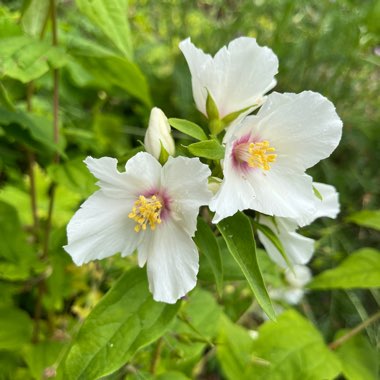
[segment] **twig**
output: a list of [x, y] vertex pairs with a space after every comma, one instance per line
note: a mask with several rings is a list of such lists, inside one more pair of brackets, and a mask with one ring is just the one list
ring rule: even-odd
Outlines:
[[348, 340], [356, 335], [361, 331], [377, 320], [380, 319], [380, 311], [375, 314], [357, 326], [351, 330], [346, 334], [340, 337], [340, 338], [329, 344], [329, 349], [334, 350], [339, 347], [343, 344]]

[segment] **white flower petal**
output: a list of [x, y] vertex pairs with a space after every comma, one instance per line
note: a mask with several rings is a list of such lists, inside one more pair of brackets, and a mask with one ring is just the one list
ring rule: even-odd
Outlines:
[[277, 160], [302, 167], [306, 169], [313, 166], [321, 160], [328, 157], [334, 150], [337, 146], [341, 138], [342, 130], [342, 122], [337, 114], [334, 106], [328, 99], [317, 93], [306, 91], [299, 94], [295, 94], [287, 93], [283, 94], [273, 93], [268, 96], [267, 100], [257, 115], [259, 127], [257, 131], [262, 140], [268, 140], [276, 150]]
[[[260, 216], [259, 222], [271, 228], [274, 233], [278, 236], [291, 263], [296, 264], [306, 264], [312, 257], [314, 250], [314, 240], [303, 236], [295, 232], [297, 225], [295, 222], [286, 218], [276, 218], [276, 226], [271, 218], [264, 216]], [[281, 254], [268, 238], [258, 230], [258, 235], [260, 240], [264, 246], [270, 258], [280, 266], [287, 269], [287, 265]]]
[[[234, 169], [231, 159], [224, 160], [224, 179], [218, 191], [212, 199], [209, 206], [211, 211], [215, 211], [215, 215], [213, 219], [213, 223], [217, 223], [224, 218], [234, 215], [238, 211], [242, 211], [246, 209], [253, 209], [256, 203], [255, 202], [256, 195], [255, 191], [247, 177], [243, 174]], [[226, 156], [231, 155], [231, 146], [226, 146]]]
[[290, 288], [283, 291], [282, 298], [285, 302], [291, 305], [297, 305], [301, 300], [304, 294], [304, 290], [302, 289], [294, 288]]
[[170, 157], [163, 167], [161, 179], [162, 186], [166, 191], [169, 198], [173, 200], [171, 213], [172, 217], [176, 219], [190, 236], [193, 236], [196, 229], [196, 219], [199, 212], [199, 207], [203, 205], [208, 205], [212, 195], [208, 188], [208, 178], [211, 174], [210, 169], [197, 158], [177, 157]]
[[292, 269], [286, 269], [285, 274], [286, 281], [288, 282], [291, 287], [296, 288], [301, 288], [305, 286], [311, 280], [312, 276], [311, 270], [306, 266], [304, 265], [294, 265]]
[[84, 161], [91, 173], [99, 180], [97, 184], [107, 196], [115, 198], [124, 198], [130, 196], [132, 189], [130, 182], [128, 181], [126, 173], [120, 173], [117, 168], [117, 159], [108, 157], [104, 157], [97, 159], [93, 158], [89, 156]]
[[132, 208], [133, 202], [125, 199], [121, 201], [117, 199], [107, 197], [102, 191], [97, 191], [84, 202], [70, 221], [67, 227], [68, 243], [64, 248], [71, 256], [73, 260], [77, 265], [81, 265], [95, 259], [102, 259], [121, 251], [123, 256], [127, 255], [133, 252], [139, 243], [141, 236], [133, 231], [135, 222], [127, 217]]
[[314, 182], [313, 185], [322, 196], [322, 200], [316, 196], [314, 201], [316, 209], [314, 213], [307, 215], [303, 215], [296, 219], [299, 226], [303, 226], [308, 225], [318, 218], [323, 217], [327, 217], [335, 219], [340, 212], [339, 195], [336, 190], [334, 186]]
[[220, 118], [254, 105], [259, 102], [261, 97], [275, 85], [274, 77], [278, 71], [278, 59], [271, 49], [259, 46], [254, 38], [241, 37], [232, 41], [228, 46], [219, 50], [214, 58], [194, 46], [189, 38], [181, 42], [179, 46], [187, 60], [192, 77], [193, 96], [198, 109], [207, 116], [206, 111], [206, 102], [208, 91], [212, 96], [219, 110]]
[[194, 288], [198, 271], [198, 252], [195, 244], [188, 234], [170, 219], [161, 225], [159, 229], [146, 235], [143, 242], [138, 249], [139, 259], [141, 263], [147, 260], [147, 269], [149, 284], [149, 288], [152, 293], [155, 300], [170, 303], [174, 303], [181, 297]]
[[144, 152], [139, 152], [134, 156], [127, 161], [125, 168], [128, 180], [131, 186], [133, 186], [135, 196], [138, 196], [148, 190], [155, 190], [160, 188], [161, 170], [162, 168], [160, 164], [151, 154]]

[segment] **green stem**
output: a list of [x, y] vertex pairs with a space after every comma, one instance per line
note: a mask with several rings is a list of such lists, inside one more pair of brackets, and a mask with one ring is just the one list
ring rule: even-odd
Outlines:
[[371, 324], [375, 322], [376, 320], [380, 319], [380, 311], [375, 314], [351, 330], [346, 334], [340, 337], [340, 338], [329, 344], [329, 348], [332, 350], [336, 349], [342, 345], [348, 340], [356, 335]]

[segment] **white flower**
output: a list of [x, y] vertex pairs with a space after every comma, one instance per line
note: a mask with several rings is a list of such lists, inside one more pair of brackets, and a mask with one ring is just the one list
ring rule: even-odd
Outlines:
[[160, 159], [161, 149], [162, 147], [166, 150], [169, 155], [174, 155], [175, 151], [175, 146], [173, 138], [171, 134], [171, 129], [167, 118], [161, 109], [154, 107], [151, 111], [148, 128], [145, 135], [144, 142], [145, 148], [147, 152], [153, 155], [156, 159]]
[[216, 212], [213, 222], [217, 223], [223, 218], [233, 215], [239, 210], [252, 209], [268, 215], [294, 218], [308, 218], [316, 212], [315, 197], [312, 186], [312, 178], [305, 174], [305, 170], [331, 154], [340, 141], [342, 130], [342, 123], [332, 103], [319, 94], [307, 91], [299, 94], [287, 94], [272, 93], [256, 115], [248, 116], [239, 124], [233, 126], [226, 144], [226, 151], [223, 166], [224, 177], [221, 187], [210, 203], [210, 209]]
[[[299, 234], [296, 231], [299, 225], [311, 224], [316, 218], [323, 217], [335, 218], [340, 210], [338, 198], [338, 194], [333, 186], [320, 183], [313, 183], [313, 185], [322, 196], [322, 200], [315, 196], [314, 200], [315, 208], [315, 212], [311, 215], [297, 219], [285, 218], [276, 217], [276, 218], [260, 215], [259, 219], [259, 223], [269, 227], [281, 242], [285, 252], [291, 264], [301, 265], [309, 262], [314, 252], [314, 240]], [[287, 264], [281, 254], [273, 244], [262, 232], [258, 231], [258, 235], [260, 240], [264, 246], [270, 258], [280, 266], [286, 268]]]
[[102, 259], [118, 252], [123, 256], [127, 256], [137, 249], [139, 266], [143, 267], [146, 262], [150, 290], [153, 294], [155, 300], [172, 303], [183, 296], [195, 286], [198, 269], [198, 252], [192, 237], [196, 230], [196, 220], [200, 206], [208, 204], [211, 194], [207, 188], [207, 179], [211, 171], [196, 158], [170, 157], [163, 168], [154, 157], [147, 153], [141, 151], [126, 163], [125, 172], [118, 172], [116, 159], [105, 157], [98, 159], [89, 157], [84, 161], [95, 177], [99, 179], [98, 186], [101, 188], [86, 200], [70, 221], [67, 228], [68, 238], [68, 245], [64, 247], [78, 265], [97, 259]]
[[295, 305], [299, 303], [305, 293], [304, 286], [311, 280], [312, 276], [310, 269], [306, 266], [300, 265], [296, 265], [291, 270], [287, 269], [285, 272], [285, 278], [288, 285], [287, 287], [270, 290], [270, 295], [272, 299], [276, 300], [283, 301], [291, 305]]
[[228, 47], [224, 46], [212, 57], [193, 45], [189, 38], [181, 42], [179, 46], [187, 61], [192, 77], [192, 84], [193, 96], [198, 110], [207, 116], [206, 105], [208, 94], [212, 97], [217, 107], [220, 119], [230, 114], [247, 108], [251, 108], [248, 113], [262, 103], [264, 94], [274, 87], [276, 83], [274, 77], [278, 71], [278, 59], [271, 49], [259, 46], [254, 38], [240, 37], [230, 42]]

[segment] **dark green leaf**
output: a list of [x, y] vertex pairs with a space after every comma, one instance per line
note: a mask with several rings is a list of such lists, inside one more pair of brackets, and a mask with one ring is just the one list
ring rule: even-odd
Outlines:
[[207, 259], [209, 263], [213, 273], [218, 293], [220, 296], [222, 292], [223, 282], [223, 268], [222, 263], [221, 256], [218, 244], [215, 236], [209, 225], [202, 219], [198, 217], [197, 230], [194, 239], [200, 251]]
[[241, 212], [237, 212], [234, 216], [223, 219], [217, 226], [223, 237], [231, 254], [238, 263], [248, 282], [258, 302], [268, 316], [272, 319], [276, 318], [274, 310], [266, 288], [264, 282], [262, 274], [257, 259], [256, 246], [250, 221], [248, 217]]
[[201, 157], [213, 160], [219, 160], [224, 158], [224, 149], [222, 145], [216, 140], [207, 140], [192, 144], [187, 147], [190, 152], [195, 156]]
[[194, 138], [198, 140], [207, 140], [207, 137], [205, 133], [201, 127], [194, 123], [190, 121], [183, 119], [172, 118], [168, 119], [170, 125], [174, 128], [181, 132]]
[[149, 292], [145, 270], [135, 269], [124, 274], [92, 311], [83, 324], [78, 334], [74, 340], [63, 365], [60, 369], [63, 373], [63, 377], [67, 379], [96, 379], [111, 373], [115, 371], [128, 361], [138, 349], [156, 340], [166, 331], [177, 312], [180, 302], [174, 305], [155, 302]]
[[342, 289], [361, 288], [369, 288], [380, 287], [380, 251], [370, 248], [363, 248], [351, 254], [337, 267], [323, 272], [314, 278], [308, 285], [309, 288], [314, 289], [331, 289], [338, 288]]

